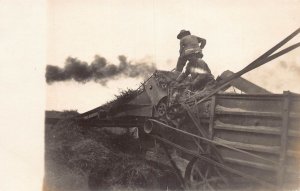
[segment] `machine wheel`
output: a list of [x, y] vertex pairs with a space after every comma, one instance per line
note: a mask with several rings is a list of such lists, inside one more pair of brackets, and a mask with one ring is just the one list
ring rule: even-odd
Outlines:
[[157, 112], [160, 117], [164, 116], [166, 113], [166, 111], [167, 107], [165, 103], [160, 103], [157, 107]]
[[214, 171], [214, 166], [212, 166], [208, 164], [200, 159], [196, 158], [193, 158], [188, 164], [186, 168], [185, 175], [185, 179], [184, 177], [186, 184], [192, 190], [204, 190], [213, 191], [217, 189], [219, 187], [217, 183], [221, 181], [221, 178], [217, 176], [215, 172]]
[[164, 117], [166, 115], [167, 111], [167, 103], [166, 98], [164, 98], [157, 104], [156, 108], [156, 112], [159, 117]]

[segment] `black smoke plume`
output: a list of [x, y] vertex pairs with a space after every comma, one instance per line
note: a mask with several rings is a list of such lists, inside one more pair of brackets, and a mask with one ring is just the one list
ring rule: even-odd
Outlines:
[[93, 61], [89, 64], [86, 62], [80, 61], [78, 58], [68, 57], [65, 62], [65, 67], [61, 68], [57, 66], [47, 65], [46, 70], [46, 81], [49, 85], [55, 82], [73, 80], [80, 83], [85, 83], [90, 81], [94, 81], [105, 85], [108, 80], [112, 79], [116, 79], [123, 76], [133, 78], [138, 77], [142, 77], [146, 78], [148, 76], [156, 70], [155, 64], [149, 64], [145, 62], [140, 62], [133, 64], [128, 61], [126, 57], [122, 55], [118, 57], [119, 61], [119, 65], [115, 65], [107, 62], [107, 60], [103, 57], [96, 55]]

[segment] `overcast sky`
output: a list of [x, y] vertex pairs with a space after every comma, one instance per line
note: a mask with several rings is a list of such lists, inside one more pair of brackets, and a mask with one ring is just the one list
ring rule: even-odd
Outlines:
[[[96, 54], [103, 56], [110, 62], [117, 64], [117, 56], [122, 55], [127, 56], [129, 60], [136, 61], [143, 60], [156, 63], [157, 69], [170, 70], [175, 67], [178, 54], [179, 42], [175, 37], [181, 29], [190, 30], [192, 34], [202, 37], [207, 40], [207, 45], [204, 50], [204, 60], [208, 63], [215, 77], [228, 69], [235, 72], [241, 69], [256, 58], [299, 27], [300, 23], [300, 0], [294, 0], [247, 0], [231, 0], [227, 1], [219, 0], [204, 1], [200, 0], [181, 1], [183, 0], [163, 1], [155, 0], [151, 1], [129, 0], [125, 1], [119, 0], [91, 0], [87, 1], [77, 0], [68, 1], [48, 0], [48, 37], [47, 64], [63, 67], [65, 60], [68, 56], [76, 57], [81, 60], [91, 62]], [[46, 109], [62, 110], [67, 109], [77, 109], [80, 113], [98, 106], [114, 98], [114, 95], [123, 89], [137, 87], [142, 80], [141, 78], [135, 79], [123, 78], [118, 80], [110, 81], [105, 88], [99, 84], [92, 82], [81, 84], [72, 81], [55, 83], [47, 86], [47, 104]], [[296, 83], [299, 79], [300, 71], [300, 50], [297, 50], [245, 75], [245, 77], [258, 84], [274, 92], [281, 92], [285, 89], [300, 93], [300, 89]], [[299, 42], [299, 36], [291, 42]]]

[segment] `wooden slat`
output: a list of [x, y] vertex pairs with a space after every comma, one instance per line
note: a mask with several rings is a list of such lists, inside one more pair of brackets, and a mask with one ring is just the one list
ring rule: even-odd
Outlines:
[[[272, 171], [276, 172], [277, 171], [277, 167], [275, 166], [254, 162], [244, 160], [228, 157], [223, 157], [224, 161], [235, 164], [246, 166], [254, 168], [263, 170]], [[286, 168], [287, 173], [299, 174], [299, 172], [295, 167], [289, 166], [287, 166], [287, 170]]]
[[287, 150], [287, 156], [296, 158], [300, 159], [300, 151], [290, 150], [291, 149]]
[[[227, 130], [232, 131], [247, 132], [258, 133], [267, 134], [280, 135], [281, 131], [280, 132], [280, 127], [276, 127], [260, 126], [246, 126], [231, 124], [223, 123], [220, 121], [215, 121], [215, 124], [214, 129]], [[288, 130], [288, 136], [299, 137], [300, 137], [300, 131], [292, 130]]]
[[[238, 108], [229, 108], [218, 105], [217, 104], [215, 114], [220, 115], [230, 115], [247, 116], [268, 117], [281, 118], [282, 116], [282, 114], [278, 112], [267, 112], [253, 111], [245, 110]], [[289, 117], [294, 118], [300, 118], [300, 114], [299, 113], [291, 112], [290, 114], [289, 112]]]
[[300, 137], [300, 128], [298, 131], [294, 130], [288, 129], [288, 136], [299, 137]]
[[250, 132], [258, 133], [271, 134], [279, 135], [280, 131], [280, 129], [275, 127], [259, 126], [245, 126], [230, 124], [226, 124], [219, 121], [216, 121], [215, 123], [215, 127], [213, 128], [220, 129], [229, 130], [233, 131]]
[[246, 116], [263, 117], [272, 117], [277, 118], [281, 117], [281, 114], [280, 113], [270, 112], [262, 112], [252, 111], [242, 112], [226, 111], [216, 111], [216, 114], [221, 115], [231, 115]]
[[222, 144], [227, 144], [225, 145], [231, 146], [236, 148], [241, 149], [252, 151], [262, 152], [264, 153], [268, 153], [279, 154], [279, 151], [280, 147], [278, 146], [267, 146], [263, 145], [249, 144], [238, 142], [229, 141], [215, 137], [214, 140], [215, 141]]
[[296, 167], [295, 166], [287, 165], [286, 168], [286, 173], [291, 173], [299, 177], [300, 179], [299, 174], [299, 167], [294, 168]]
[[294, 118], [300, 118], [300, 114], [295, 112], [290, 112], [289, 115], [289, 117]]
[[248, 116], [266, 117], [277, 117], [277, 118], [281, 117], [281, 113], [277, 112], [270, 112], [252, 111], [246, 110], [239, 108], [231, 108], [225, 107], [218, 105], [216, 107], [216, 111], [215, 113], [219, 115], [231, 115]]
[[273, 166], [265, 164], [254, 162], [252, 162], [244, 160], [228, 157], [224, 157], [224, 159], [227, 163], [228, 162], [241, 165], [255, 168], [265, 170], [271, 171], [275, 171], [277, 170], [275, 166]]

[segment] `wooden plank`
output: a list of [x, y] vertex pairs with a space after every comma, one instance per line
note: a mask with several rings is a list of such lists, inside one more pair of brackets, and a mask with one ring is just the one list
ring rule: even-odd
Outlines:
[[[233, 131], [256, 133], [269, 134], [276, 135], [280, 135], [281, 133], [280, 127], [276, 127], [260, 126], [244, 126], [232, 124], [223, 123], [220, 121], [215, 121], [214, 129], [226, 130]], [[292, 130], [289, 129], [288, 132], [288, 136], [299, 137], [300, 137], [300, 131]]]
[[299, 137], [300, 137], [300, 131], [299, 131], [288, 129], [288, 136]]
[[[263, 88], [241, 77], [239, 77], [237, 78], [231, 82], [229, 86], [231, 85], [248, 94], [256, 93], [261, 94], [270, 94], [272, 93]], [[228, 70], [227, 70], [220, 75], [220, 79], [223, 80], [234, 74], [232, 71]]]
[[289, 113], [289, 117], [296, 118], [300, 118], [300, 114], [299, 113], [291, 112]]
[[269, 165], [261, 163], [254, 162], [238, 159], [230, 157], [224, 157], [224, 159], [227, 163], [228, 162], [241, 165], [250, 167], [258, 169], [270, 171], [274, 171], [275, 173], [276, 169], [277, 171], [276, 166]]
[[300, 159], [300, 151], [292, 150], [289, 149], [285, 152], [287, 152], [287, 156], [296, 158]]
[[283, 104], [282, 113], [282, 119], [281, 138], [280, 153], [279, 162], [279, 166], [277, 174], [277, 182], [279, 187], [282, 187], [284, 182], [286, 168], [285, 166], [287, 155], [287, 143], [288, 133], [289, 117], [289, 113], [290, 97], [289, 95], [290, 93], [286, 91], [287, 92], [284, 92]]
[[238, 142], [228, 141], [223, 139], [217, 138], [219, 137], [214, 137], [214, 141], [218, 142], [219, 143], [223, 144], [240, 149], [248, 150], [251, 151], [255, 151], [259, 152], [268, 153], [279, 154], [280, 150], [280, 147], [278, 146], [267, 146], [263, 145], [249, 144]]
[[[281, 118], [282, 116], [282, 114], [277, 112], [263, 112], [246, 110], [238, 108], [231, 108], [225, 107], [218, 105], [217, 105], [215, 110], [215, 114], [220, 115], [232, 115], [245, 116], [268, 117]], [[300, 118], [300, 114], [299, 113], [291, 112], [290, 114], [289, 112], [289, 117], [294, 118]]]
[[278, 118], [281, 117], [281, 113], [275, 112], [266, 112], [254, 111], [246, 110], [238, 108], [231, 108], [225, 107], [218, 105], [217, 104], [215, 113], [219, 115], [232, 115], [245, 116], [249, 116], [266, 117], [274, 117]]
[[295, 166], [287, 165], [286, 168], [286, 175], [288, 173], [293, 174], [297, 176], [299, 176], [299, 168], [295, 168]]
[[266, 134], [270, 134], [279, 135], [280, 133], [280, 129], [275, 127], [259, 126], [246, 126], [230, 124], [223, 123], [219, 121], [217, 121], [216, 120], [214, 129], [220, 129], [233, 131], [248, 132], [261, 133]]

